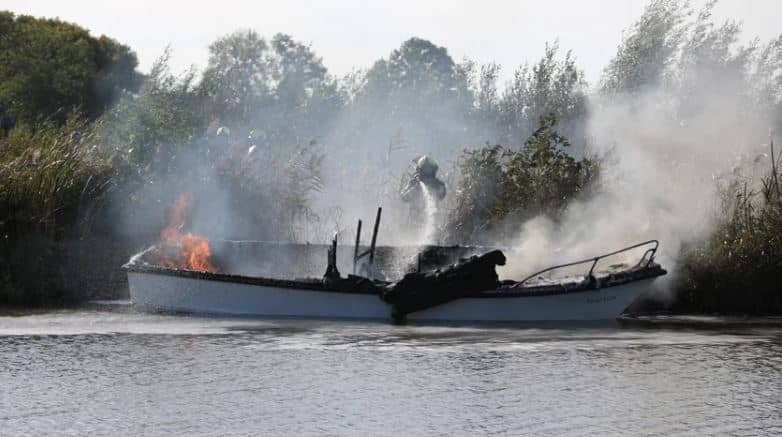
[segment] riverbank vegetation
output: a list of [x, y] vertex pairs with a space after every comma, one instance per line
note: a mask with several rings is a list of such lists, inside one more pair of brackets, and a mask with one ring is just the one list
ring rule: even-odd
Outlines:
[[[580, 241], [601, 240], [600, 226], [623, 237], [639, 239], [658, 231], [668, 237], [675, 276], [665, 308], [685, 312], [782, 313], [781, 294], [773, 280], [782, 273], [782, 213], [778, 185], [778, 165], [771, 173], [767, 129], [782, 129], [782, 39], [739, 45], [740, 24], [712, 22], [713, 3], [695, 14], [683, 1], [653, 0], [623, 39], [600, 82], [589, 87], [573, 53], [562, 51], [556, 42], [547, 45], [540, 60], [517, 67], [508, 83], [499, 83], [500, 65], [453, 60], [445, 47], [414, 37], [367, 69], [341, 77], [331, 74], [311, 47], [281, 33], [268, 39], [246, 29], [220, 38], [209, 46], [209, 61], [203, 69], [172, 74], [166, 52], [146, 75], [139, 72], [130, 47], [62, 21], [0, 14], [0, 304], [58, 304], [115, 295], [124, 275], [117, 268], [128, 256], [156, 239], [176, 198], [183, 192], [198, 193], [189, 227], [213, 238], [313, 241], [347, 230], [357, 216], [381, 203], [393, 212], [404, 208], [394, 189], [411, 160], [425, 152], [439, 160], [449, 190], [437, 239], [444, 243], [496, 243], [516, 240], [529, 220], [545, 216], [554, 226], [553, 236], [574, 233]], [[688, 221], [696, 207], [709, 211], [708, 220]], [[631, 220], [610, 220], [643, 211]], [[596, 220], [589, 228], [573, 221]]]
[[782, 204], [778, 182], [782, 175], [777, 171], [778, 161], [772, 170], [758, 181], [736, 179], [722, 193], [723, 213], [720, 217], [715, 228], [705, 240], [697, 242], [683, 250], [683, 272], [679, 288], [680, 292], [672, 306], [673, 311], [690, 312], [723, 313], [726, 307], [737, 313], [756, 314], [777, 314], [782, 307], [782, 294], [779, 287], [779, 279], [782, 272]]

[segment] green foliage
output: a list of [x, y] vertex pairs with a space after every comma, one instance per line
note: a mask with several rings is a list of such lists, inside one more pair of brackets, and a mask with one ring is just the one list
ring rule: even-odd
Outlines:
[[100, 202], [113, 181], [114, 173], [108, 160], [92, 147], [93, 136], [87, 123], [79, 119], [70, 119], [61, 127], [48, 122], [34, 130], [24, 125], [18, 126], [9, 137], [0, 139], [0, 304], [58, 304], [73, 298], [77, 290], [67, 288], [64, 284], [63, 266], [66, 254], [70, 254], [70, 248], [57, 243], [67, 238], [78, 239], [90, 234], [92, 221], [96, 212], [95, 206]]
[[477, 80], [472, 78], [473, 74], [474, 65], [468, 61], [461, 67], [471, 81], [475, 82], [473, 92], [475, 96], [475, 104], [477, 112], [484, 123], [490, 123], [499, 119], [500, 115], [500, 100], [497, 88], [497, 82], [500, 69], [499, 65], [495, 63], [491, 63], [481, 66], [479, 71]]
[[678, 285], [679, 298], [675, 304], [676, 310], [691, 312], [724, 312], [759, 314], [769, 314], [782, 312], [782, 295], [779, 291], [778, 279], [782, 273], [782, 198], [777, 183], [782, 174], [772, 175], [762, 178], [759, 190], [751, 190], [752, 180], [734, 181], [723, 192], [723, 213], [715, 230], [706, 240], [692, 245], [684, 251], [684, 274]]
[[[504, 141], [515, 142], [529, 135], [536, 127], [540, 117], [553, 113], [561, 123], [568, 124], [585, 119], [587, 109], [586, 84], [583, 71], [578, 68], [571, 52], [567, 52], [562, 60], [558, 59], [559, 46], [556, 42], [552, 45], [546, 44], [545, 55], [535, 64], [522, 66], [514, 73], [514, 77], [498, 101], [498, 122]], [[572, 126], [568, 126], [570, 133], [575, 133]]]
[[759, 49], [754, 60], [754, 71], [751, 72], [749, 81], [752, 85], [753, 94], [759, 106], [767, 108], [775, 108], [773, 112], [776, 118], [772, 118], [772, 125], [777, 126], [782, 126], [782, 99], [778, 98], [782, 95], [782, 34]]
[[[674, 68], [671, 69], [672, 82], [671, 87], [675, 89], [678, 100], [678, 116], [683, 119], [695, 117], [714, 101], [715, 85], [719, 87], [719, 99], [721, 103], [730, 102], [737, 128], [758, 119], [758, 112], [769, 113], [768, 107], [757, 107], [760, 99], [752, 90], [765, 79], [757, 65], [757, 40], [746, 47], [737, 45], [741, 31], [740, 25], [736, 22], [728, 21], [716, 27], [711, 18], [713, 3], [710, 3], [700, 12], [693, 26], [682, 42], [681, 51]], [[782, 63], [777, 63], [777, 67], [782, 67]]]
[[746, 46], [739, 46], [738, 41], [742, 30], [740, 23], [730, 20], [718, 25], [713, 22], [712, 13], [717, 1], [709, 1], [698, 13], [694, 21], [689, 21], [693, 13], [687, 2], [671, 0], [652, 0], [640, 18], [625, 36], [616, 54], [604, 71], [600, 90], [604, 95], [631, 94], [660, 87], [677, 97], [675, 112], [677, 117], [685, 119], [712, 102], [716, 83], [720, 93], [737, 92], [741, 95], [729, 96], [742, 106], [736, 109], [757, 114], [756, 105], [763, 102], [767, 108], [777, 103], [782, 92], [782, 76], [778, 73], [782, 67], [782, 36], [761, 47], [756, 39]]
[[475, 236], [486, 229], [490, 224], [490, 218], [504, 179], [502, 158], [505, 150], [501, 145], [495, 145], [472, 150], [465, 150], [458, 164], [459, 178], [455, 195], [454, 207], [449, 210], [448, 220], [445, 229], [448, 241], [463, 243], [471, 241], [473, 237], [464, 241], [465, 237]]
[[320, 135], [329, 128], [345, 105], [345, 97], [342, 93], [336, 80], [330, 76], [321, 59], [312, 51], [311, 47], [296, 41], [288, 35], [277, 34], [271, 40], [274, 83], [270, 99], [273, 103], [262, 108], [255, 114], [252, 122], [253, 126], [260, 126], [270, 133], [269, 140], [280, 143], [305, 143]]
[[329, 75], [321, 60], [309, 47], [284, 34], [276, 34], [269, 43], [253, 31], [233, 33], [217, 40], [210, 47], [210, 60], [199, 87], [200, 92], [205, 98], [204, 103], [207, 117], [248, 131], [259, 129], [265, 132], [267, 141], [275, 143], [294, 143], [307, 141], [324, 128], [343, 106], [343, 98], [336, 81]]
[[92, 134], [88, 131], [81, 133], [81, 139], [74, 138], [73, 133], [88, 129], [86, 122], [78, 119], [71, 119], [62, 128], [49, 123], [34, 131], [26, 126], [17, 127], [8, 138], [0, 139], [0, 201], [3, 205], [0, 221], [0, 231], [5, 235], [19, 235], [34, 231], [55, 237], [61, 235], [76, 223], [80, 206], [88, 199], [95, 198], [111, 177], [109, 163], [88, 144]]
[[540, 118], [540, 126], [530, 137], [520, 150], [506, 150], [503, 155], [505, 161], [504, 170], [504, 177], [499, 200], [493, 209], [492, 215], [495, 220], [502, 220], [511, 217], [524, 220], [541, 213], [557, 217], [565, 207], [593, 181], [596, 175], [596, 164], [589, 159], [577, 160], [562, 149], [571, 145], [567, 139], [555, 131], [556, 117], [551, 115]]
[[289, 35], [278, 34], [273, 37], [271, 44], [274, 54], [273, 61], [274, 65], [273, 76], [276, 80], [275, 87], [275, 95], [280, 102], [292, 107], [306, 106], [315, 92], [322, 92], [321, 87], [331, 85], [323, 81], [327, 81], [327, 69], [323, 66], [322, 61], [309, 47], [295, 41]]
[[74, 109], [81, 109], [89, 118], [98, 115], [113, 101], [121, 90], [135, 91], [141, 83], [141, 76], [134, 71], [137, 64], [136, 56], [128, 47], [106, 37], [94, 38], [83, 28], [57, 20], [39, 19], [27, 16], [14, 17], [10, 12], [0, 12], [0, 109], [4, 109], [17, 123], [35, 124], [50, 119], [62, 124]]
[[393, 99], [416, 96], [421, 100], [426, 101], [436, 97], [452, 95], [457, 91], [456, 87], [464, 84], [457, 84], [456, 65], [444, 47], [437, 46], [426, 40], [418, 38], [411, 38], [403, 43], [401, 47], [393, 51], [387, 60], [383, 59], [376, 62], [367, 74], [366, 92], [371, 95], [377, 95]]
[[152, 169], [159, 172], [164, 171], [175, 156], [184, 148], [190, 145], [204, 133], [207, 123], [201, 108], [201, 99], [195, 91], [194, 79], [195, 75], [192, 71], [179, 76], [173, 75], [168, 68], [169, 53], [168, 51], [154, 63], [150, 74], [138, 95], [125, 94], [114, 107], [105, 113], [101, 120], [99, 134], [99, 142], [112, 153], [120, 157], [137, 171]]
[[272, 81], [268, 56], [269, 47], [266, 41], [253, 31], [233, 33], [217, 40], [209, 46], [210, 56], [208, 65], [204, 73], [200, 89], [207, 97], [212, 106], [210, 112], [221, 115], [228, 119], [248, 123], [251, 113], [269, 94], [269, 85]]
[[662, 83], [669, 67], [674, 63], [687, 29], [686, 20], [691, 12], [687, 3], [676, 0], [652, 0], [646, 7], [642, 16], [634, 24], [624, 38], [616, 54], [604, 71], [601, 90], [604, 94], [631, 93], [642, 91]]
[[474, 241], [483, 234], [501, 231], [501, 225], [508, 221], [520, 223], [537, 215], [544, 214], [556, 219], [573, 199], [577, 198], [596, 181], [598, 167], [596, 162], [588, 159], [577, 160], [562, 150], [569, 145], [569, 141], [555, 130], [556, 116], [541, 116], [539, 128], [531, 135], [520, 149], [510, 149], [497, 145], [464, 152], [459, 168], [461, 176], [456, 193], [456, 206], [449, 216], [445, 230], [449, 240], [462, 243]]
[[[462, 66], [455, 63], [445, 48], [419, 38], [411, 38], [383, 59], [379, 60], [361, 77], [360, 86], [345, 112], [349, 121], [337, 135], [339, 142], [344, 144], [351, 154], [362, 154], [362, 158], [373, 159], [379, 138], [396, 144], [387, 148], [401, 151], [408, 148], [415, 149], [400, 153], [387, 153], [387, 164], [397, 168], [407, 163], [415, 154], [428, 153], [435, 155], [449, 155], [470, 142], [472, 136], [476, 134], [473, 130], [474, 98], [467, 71]], [[346, 155], [343, 159], [355, 159]]]

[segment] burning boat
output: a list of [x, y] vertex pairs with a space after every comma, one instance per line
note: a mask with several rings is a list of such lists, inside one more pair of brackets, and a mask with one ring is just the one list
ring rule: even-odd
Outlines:
[[[650, 289], [652, 281], [667, 273], [654, 259], [659, 244], [655, 239], [592, 258], [546, 268], [519, 281], [499, 280], [495, 267], [507, 262], [501, 250], [466, 246], [386, 247], [376, 245], [381, 213], [379, 208], [369, 247], [360, 244], [361, 221], [353, 247], [338, 246], [336, 237], [331, 245], [238, 241], [216, 241], [213, 248], [203, 237], [181, 232], [183, 218], [175, 213], [171, 224], [162, 234], [161, 243], [133, 257], [126, 265], [132, 303], [141, 310], [250, 316], [265, 316], [433, 321], [491, 321], [502, 322], [611, 320], [616, 318], [640, 295]], [[641, 255], [634, 260], [602, 266], [606, 261], [636, 252]], [[186, 210], [186, 201], [176, 211]], [[343, 277], [340, 271], [354, 272]]]

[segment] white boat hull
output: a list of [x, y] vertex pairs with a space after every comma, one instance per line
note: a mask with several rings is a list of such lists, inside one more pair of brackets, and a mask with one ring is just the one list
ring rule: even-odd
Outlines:
[[[206, 280], [188, 277], [128, 271], [131, 300], [139, 308], [145, 310], [247, 316], [275, 316], [298, 317], [373, 319], [391, 320], [392, 307], [373, 294], [298, 289], [223, 281]], [[648, 278], [619, 285], [591, 290], [531, 296], [462, 298], [431, 308], [409, 314], [407, 319], [422, 321], [484, 321], [503, 322], [614, 320], [641, 294], [649, 289], [654, 278]]]

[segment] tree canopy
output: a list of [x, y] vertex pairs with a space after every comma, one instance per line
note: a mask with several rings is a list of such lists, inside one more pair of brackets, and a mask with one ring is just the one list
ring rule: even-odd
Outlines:
[[63, 123], [72, 110], [79, 110], [91, 117], [99, 115], [110, 105], [123, 90], [136, 91], [140, 85], [142, 77], [135, 69], [138, 63], [136, 56], [128, 47], [104, 36], [93, 38], [85, 28], [55, 19], [40, 19], [28, 16], [16, 16], [9, 12], [0, 12], [0, 108], [16, 122], [33, 123], [49, 120]]

